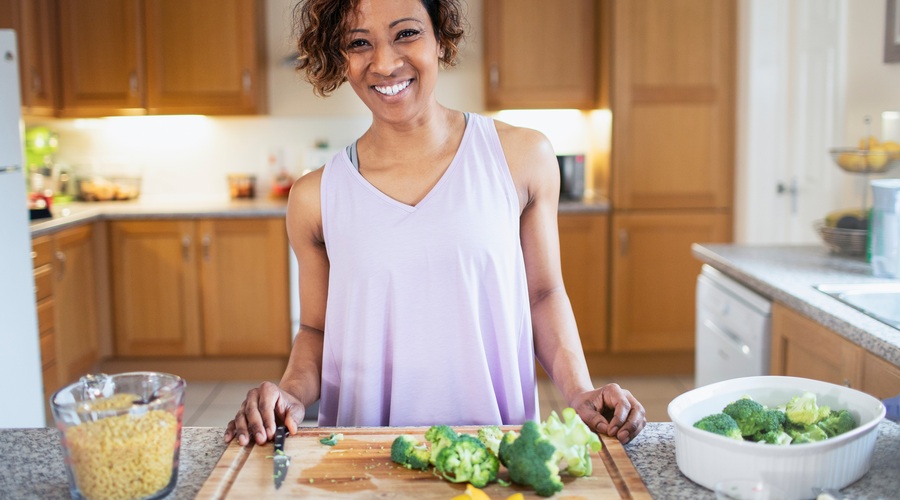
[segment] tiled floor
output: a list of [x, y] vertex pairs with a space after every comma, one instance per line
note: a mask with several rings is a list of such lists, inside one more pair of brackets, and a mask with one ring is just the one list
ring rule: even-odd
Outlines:
[[[234, 416], [245, 396], [251, 388], [258, 386], [259, 381], [238, 382], [189, 382], [186, 397], [184, 419], [184, 426], [205, 427], [224, 427]], [[675, 397], [693, 388], [693, 378], [689, 376], [645, 377], [627, 377], [599, 378], [594, 380], [594, 385], [598, 387], [606, 383], [614, 382], [631, 391], [646, 409], [647, 420], [652, 422], [669, 421], [666, 409], [669, 402]], [[549, 380], [541, 379], [539, 383], [539, 393], [542, 419], [546, 419], [552, 409], [559, 411], [566, 406], [561, 396]], [[307, 419], [304, 425], [315, 425], [314, 414]]]

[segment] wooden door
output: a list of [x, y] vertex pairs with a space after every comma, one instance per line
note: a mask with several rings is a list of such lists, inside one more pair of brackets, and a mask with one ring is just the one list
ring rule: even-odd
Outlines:
[[646, 213], [614, 214], [611, 251], [612, 294], [611, 321], [611, 351], [618, 352], [689, 351], [694, 349], [695, 286], [702, 264], [692, 256], [691, 245], [696, 242], [714, 243], [727, 241], [730, 234], [730, 217], [722, 213], [680, 211], [666, 214]]
[[143, 80], [140, 0], [59, 0], [59, 27], [62, 80], [62, 99], [60, 115], [69, 117], [109, 115], [144, 114]]
[[567, 294], [572, 305], [583, 348], [588, 353], [597, 353], [606, 352], [608, 348], [608, 238], [609, 218], [608, 214], [560, 214], [559, 219], [559, 235], [562, 272]]
[[195, 222], [182, 220], [154, 220], [150, 221], [118, 221], [110, 223], [113, 315], [115, 351], [118, 356], [188, 356], [201, 354], [201, 337], [200, 296], [198, 278], [199, 245], [195, 237]]
[[486, 108], [492, 110], [511, 108], [561, 108], [594, 109], [598, 101], [599, 35], [598, 24], [599, 4], [598, 0], [484, 0], [484, 55], [486, 86]]
[[56, 12], [54, 0], [1, 0], [0, 5], [0, 29], [15, 29], [17, 33], [22, 113], [27, 116], [53, 116], [57, 107], [58, 73], [57, 68]]
[[292, 336], [290, 321], [289, 298], [288, 244], [283, 218], [264, 219], [222, 219], [202, 220], [199, 224], [199, 235], [201, 243], [201, 276], [203, 292], [204, 330], [204, 352], [208, 355], [288, 355]]
[[612, 150], [612, 202], [616, 209], [706, 208], [726, 208], [731, 206], [734, 157], [734, 119], [736, 39], [736, 2], [732, 0], [631, 0], [614, 2], [612, 94], [613, 127]]
[[883, 399], [900, 395], [900, 367], [892, 364], [880, 357], [872, 353], [866, 352], [864, 355], [861, 389], [879, 399]]
[[861, 389], [863, 351], [860, 347], [841, 337], [827, 328], [777, 302], [772, 306], [771, 371], [773, 375], [783, 375], [809, 378]]
[[150, 113], [243, 114], [257, 113], [264, 101], [265, 81], [264, 61], [265, 55], [262, 24], [264, 20], [261, 0], [147, 0], [145, 5], [148, 91], [147, 107]]
[[58, 345], [58, 361], [63, 385], [76, 381], [83, 375], [95, 372], [99, 361], [99, 341], [97, 307], [97, 288], [93, 247], [93, 231], [91, 225], [84, 225], [62, 231], [55, 236], [54, 288], [55, 322], [56, 341]]

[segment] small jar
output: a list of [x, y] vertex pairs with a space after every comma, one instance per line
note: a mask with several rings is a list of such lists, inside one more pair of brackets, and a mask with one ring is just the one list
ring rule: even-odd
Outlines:
[[51, 409], [60, 435], [72, 499], [148, 499], [162, 498], [171, 492], [176, 484], [181, 435], [185, 381], [178, 376], [152, 372], [133, 372], [113, 375], [88, 375], [55, 393], [51, 400]]
[[256, 176], [251, 174], [228, 174], [228, 180], [230, 195], [232, 199], [250, 199], [255, 198]]

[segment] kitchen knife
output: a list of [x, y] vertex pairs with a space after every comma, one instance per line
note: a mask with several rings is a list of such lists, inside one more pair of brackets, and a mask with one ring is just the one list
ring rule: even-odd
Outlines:
[[287, 433], [285, 426], [281, 425], [276, 428], [274, 440], [274, 454], [273, 458], [274, 466], [274, 482], [276, 489], [279, 489], [285, 479], [290, 463], [290, 457], [284, 453], [284, 443]]

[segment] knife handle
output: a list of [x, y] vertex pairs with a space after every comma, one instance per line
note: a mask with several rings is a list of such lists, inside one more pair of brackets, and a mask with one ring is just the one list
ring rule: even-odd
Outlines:
[[284, 440], [287, 434], [285, 426], [278, 426], [275, 433], [274, 440], [274, 447], [276, 452], [284, 452]]

